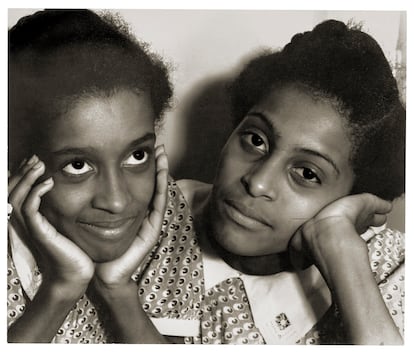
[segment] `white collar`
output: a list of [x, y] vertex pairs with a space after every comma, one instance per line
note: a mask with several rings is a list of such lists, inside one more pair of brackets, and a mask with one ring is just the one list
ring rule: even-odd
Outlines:
[[304, 336], [323, 315], [331, 305], [331, 298], [329, 290], [316, 267], [311, 267], [301, 272], [283, 272], [273, 275], [261, 276], [247, 275], [231, 267], [226, 263], [206, 245], [206, 240], [201, 240], [203, 265], [205, 287], [206, 291], [215, 285], [229, 278], [236, 277], [242, 279], [256, 326], [261, 332], [267, 344], [293, 344], [299, 339]]
[[[207, 240], [201, 238], [204, 279], [206, 291], [221, 282], [229, 278], [236, 277], [242, 279], [256, 326], [260, 330], [267, 344], [293, 344], [307, 333], [321, 318], [332, 304], [331, 294], [322, 276], [316, 267], [312, 266], [300, 272], [283, 272], [273, 275], [261, 276], [247, 275], [231, 267], [226, 263], [212, 250]], [[373, 237], [377, 232], [386, 226], [378, 228], [371, 228], [361, 236], [366, 241]]]

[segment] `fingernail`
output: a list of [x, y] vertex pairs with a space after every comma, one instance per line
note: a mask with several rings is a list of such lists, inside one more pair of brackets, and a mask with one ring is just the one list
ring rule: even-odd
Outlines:
[[37, 155], [34, 155], [29, 159], [28, 164], [29, 165], [30, 165], [36, 162], [37, 160], [38, 162], [38, 158]]
[[31, 168], [34, 169], [38, 169], [42, 167], [43, 163], [40, 161], [39, 161]]
[[47, 179], [43, 182], [43, 184], [48, 185], [53, 183], [53, 178], [51, 177]]
[[20, 162], [19, 168], [23, 166], [25, 163], [26, 165], [27, 159], [28, 158], [24, 158], [21, 163]]

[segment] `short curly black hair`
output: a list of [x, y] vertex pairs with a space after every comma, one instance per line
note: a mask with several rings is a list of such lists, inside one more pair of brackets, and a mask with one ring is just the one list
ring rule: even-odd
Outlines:
[[272, 90], [294, 84], [303, 88], [311, 94], [321, 95], [331, 101], [342, 115], [346, 118], [349, 137], [353, 147], [350, 158], [355, 177], [351, 194], [367, 192], [388, 200], [401, 196], [405, 190], [405, 109], [400, 99], [397, 83], [393, 75], [392, 70], [379, 45], [372, 37], [358, 29], [350, 27], [339, 21], [329, 20], [318, 24], [313, 30], [295, 35], [281, 51], [264, 53], [250, 61], [230, 86], [233, 113], [236, 124], [240, 121], [254, 105], [258, 103]]
[[128, 26], [119, 15], [107, 12], [99, 14], [88, 9], [47, 9], [22, 18], [9, 31], [9, 168], [13, 171], [14, 164], [33, 151], [31, 147], [42, 135], [47, 127], [47, 121], [65, 112], [73, 102], [82, 97], [94, 95], [109, 95], [120, 89], [130, 89], [136, 92], [149, 92], [155, 116], [155, 125], [161, 125], [163, 111], [169, 107], [172, 94], [172, 87], [169, 77], [169, 68], [160, 57], [149, 51], [149, 47], [146, 43], [138, 41], [131, 32]]

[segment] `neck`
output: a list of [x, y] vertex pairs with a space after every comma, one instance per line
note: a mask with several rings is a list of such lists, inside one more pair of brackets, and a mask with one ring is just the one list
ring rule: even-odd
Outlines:
[[245, 274], [252, 275], [269, 275], [292, 270], [292, 268], [287, 252], [257, 256], [243, 256], [232, 253], [222, 247], [216, 241], [212, 225], [213, 221], [211, 215], [211, 194], [210, 194], [207, 201], [199, 211], [198, 215], [195, 215], [195, 225], [197, 232], [206, 244], [201, 246], [205, 249], [209, 248], [216, 253], [231, 267]]

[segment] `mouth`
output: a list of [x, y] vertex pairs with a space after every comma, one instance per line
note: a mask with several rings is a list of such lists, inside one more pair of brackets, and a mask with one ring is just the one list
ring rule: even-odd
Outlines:
[[260, 230], [264, 228], [273, 228], [262, 216], [258, 215], [257, 211], [249, 208], [238, 202], [231, 200], [224, 200], [223, 204], [225, 213], [230, 220], [234, 223], [243, 228], [248, 230], [255, 231]]
[[115, 240], [122, 237], [129, 229], [134, 223], [136, 219], [135, 217], [126, 218], [112, 221], [78, 221], [79, 226], [89, 233], [101, 238]]

